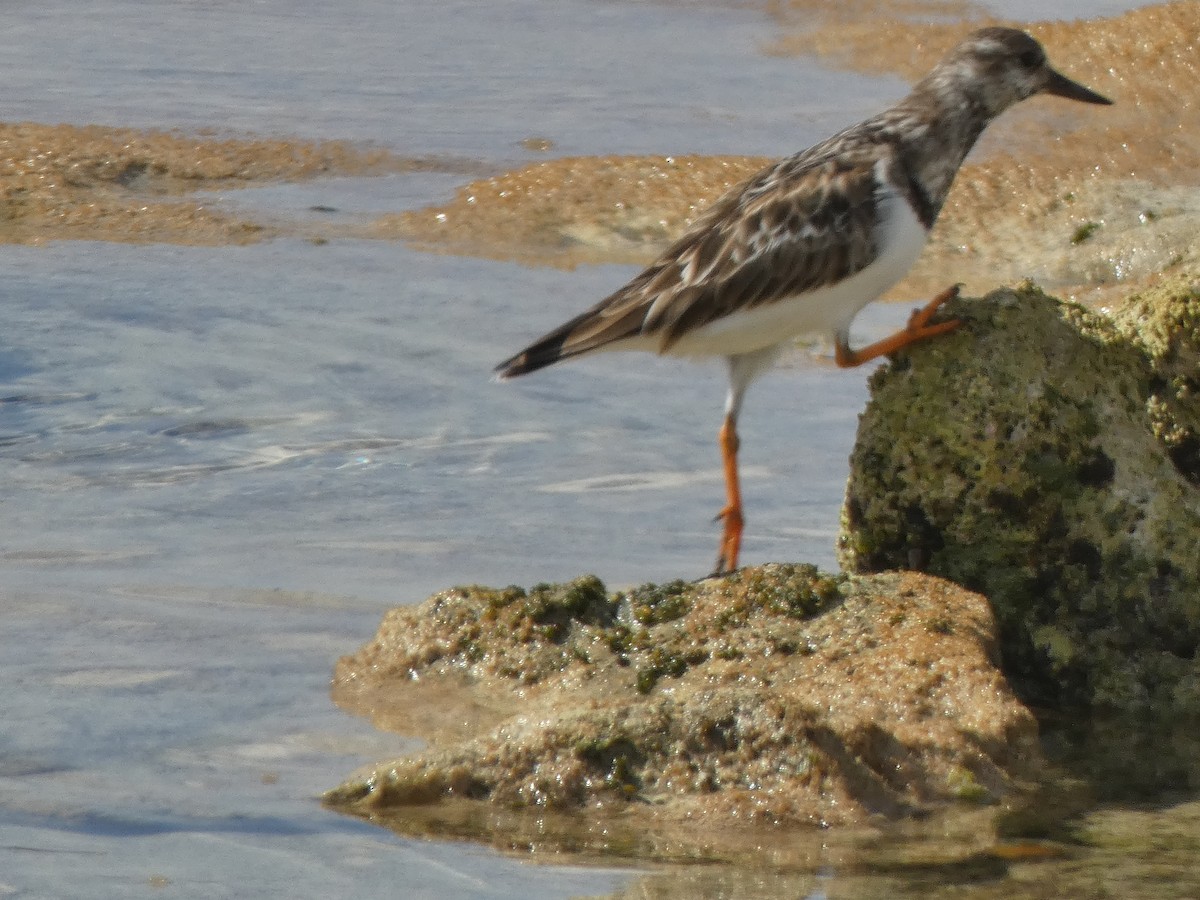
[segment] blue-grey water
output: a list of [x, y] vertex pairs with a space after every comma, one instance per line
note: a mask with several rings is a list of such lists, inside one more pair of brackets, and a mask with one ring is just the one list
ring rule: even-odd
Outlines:
[[[613, 586], [704, 574], [715, 552], [722, 487], [715, 442], [725, 383], [720, 369], [646, 357], [596, 359], [502, 386], [488, 380], [492, 364], [630, 276], [628, 267], [596, 266], [565, 271], [417, 252], [388, 242], [279, 240], [250, 247], [202, 248], [63, 242], [34, 247], [0, 246], [0, 681], [0, 897], [565, 897], [614, 890], [630, 872], [529, 865], [465, 845], [410, 841], [322, 810], [316, 798], [358, 764], [402, 752], [408, 744], [335, 710], [327, 696], [332, 663], [369, 637], [384, 609], [457, 582], [528, 583], [594, 571]], [[104, 0], [85, 6], [55, 0], [9, 5], [0, 38], [4, 118], [350, 140], [406, 154], [445, 154], [497, 166], [533, 158], [519, 143], [533, 134], [554, 140], [556, 153], [788, 153], [898, 96], [904, 85], [758, 53], [774, 33], [756, 7], [632, 2], [509, 2]], [[742, 427], [748, 530], [744, 562], [805, 558], [831, 567], [838, 509], [866, 377], [801, 352], [752, 389]], [[420, 174], [290, 185], [215, 199], [285, 213], [323, 204], [362, 218], [445, 199], [457, 178]], [[878, 307], [861, 317], [858, 339], [869, 340], [902, 322], [906, 309]], [[1098, 12], [1094, 4], [1054, 2], [1056, 14]]]

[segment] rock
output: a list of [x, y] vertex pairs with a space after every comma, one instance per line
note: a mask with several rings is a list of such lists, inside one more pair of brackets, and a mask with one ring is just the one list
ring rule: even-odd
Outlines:
[[1129, 302], [1113, 319], [1048, 297], [1029, 285], [954, 304], [948, 312], [967, 323], [958, 332], [901, 355], [875, 373], [852, 458], [838, 552], [846, 570], [861, 573], [909, 567], [942, 576], [989, 597], [1000, 623], [1005, 671], [1022, 697], [1039, 704], [1192, 715], [1200, 713], [1200, 552], [1200, 413], [1196, 399], [1200, 368], [1200, 295], [1189, 277], [1179, 277]]
[[1040, 767], [1036, 724], [999, 673], [995, 623], [985, 599], [939, 579], [910, 573], [855, 577], [821, 575], [811, 566], [769, 565], [698, 583], [673, 582], [609, 595], [597, 578], [524, 589], [458, 588], [388, 613], [374, 640], [336, 665], [335, 700], [388, 728], [432, 739], [435, 745], [410, 757], [373, 766], [326, 795], [335, 808], [376, 818], [388, 811], [462, 797], [545, 812], [586, 808], [614, 812], [637, 831], [683, 821], [727, 828], [730, 822], [842, 824], [913, 814], [956, 803], [979, 804], [1004, 797]]

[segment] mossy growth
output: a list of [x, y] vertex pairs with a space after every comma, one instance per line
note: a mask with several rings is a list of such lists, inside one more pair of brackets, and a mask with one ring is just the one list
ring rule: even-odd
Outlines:
[[961, 801], [981, 804], [989, 802], [993, 799], [991, 794], [985, 786], [979, 783], [974, 774], [968, 769], [964, 767], [956, 767], [949, 772], [947, 779], [947, 789], [950, 795]]
[[[774, 565], [735, 573], [727, 579], [698, 582], [672, 581], [609, 594], [601, 580], [589, 574], [564, 584], [539, 583], [527, 590], [514, 586], [496, 589], [479, 586], [458, 587], [437, 594], [412, 614], [396, 611], [392, 629], [405, 648], [396, 664], [413, 677], [434, 666], [466, 672], [479, 679], [493, 675], [532, 685], [574, 666], [593, 667], [606, 652], [614, 655], [617, 666], [631, 670], [631, 687], [639, 694], [651, 693], [663, 679], [677, 678], [714, 657], [728, 661], [745, 653], [735, 633], [753, 618], [773, 618], [792, 622], [812, 618], [838, 601], [844, 577], [820, 573], [813, 565]], [[769, 628], [763, 632], [770, 653], [798, 653], [806, 646], [798, 638]], [[723, 599], [713, 624], [706, 612], [703, 625], [692, 621], [698, 595], [717, 591]]]
[[[978, 299], [957, 301], [949, 310], [965, 327], [899, 357], [875, 373], [852, 459], [838, 550], [844, 567], [857, 573], [914, 567], [949, 578], [990, 598], [1001, 626], [1003, 663], [1019, 692], [1037, 704], [1200, 713], [1189, 692], [1180, 689], [1200, 674], [1200, 573], [1195, 549], [1200, 538], [1200, 495], [1190, 477], [1190, 436], [1200, 418], [1190, 387], [1174, 390], [1158, 418], [1148, 413], [1176, 374], [1181, 360], [1197, 360], [1200, 347], [1179, 337], [1200, 335], [1198, 300], [1186, 290], [1149, 298], [1125, 319], [1112, 320], [1046, 296], [1030, 285]], [[1140, 335], [1162, 336], [1160, 350], [1147, 349]], [[1185, 434], [1173, 443], [1159, 421]]]
[[827, 610], [840, 601], [845, 575], [821, 573], [813, 564], [777, 564], [770, 567], [742, 570], [732, 577], [729, 589], [732, 601], [724, 619], [728, 625], [742, 624], [752, 615], [765, 613], [797, 620], [809, 619]]
[[821, 572], [812, 564], [782, 565], [767, 578], [762, 569], [749, 570], [742, 579], [747, 603], [769, 612], [795, 619], [809, 619], [825, 611], [841, 598], [841, 586], [845, 580], [844, 575], [829, 575]]
[[1100, 223], [1092, 221], [1088, 221], [1076, 228], [1071, 237], [1071, 244], [1076, 245], [1082, 244], [1093, 237], [1100, 227]]
[[574, 754], [591, 772], [600, 778], [605, 788], [624, 798], [634, 797], [642, 788], [642, 780], [639, 773], [647, 760], [647, 754], [632, 740], [620, 734], [579, 741], [574, 748]]
[[687, 672], [689, 668], [706, 662], [711, 654], [703, 648], [694, 647], [679, 649], [655, 646], [648, 649], [643, 658], [638, 662], [636, 686], [639, 693], [649, 693], [663, 676], [678, 678]]
[[663, 584], [645, 584], [629, 592], [625, 597], [631, 616], [638, 624], [648, 626], [676, 620], [686, 614], [691, 607], [689, 584], [681, 579]]
[[594, 575], [587, 575], [564, 584], [539, 583], [519, 602], [520, 616], [540, 627], [543, 635], [548, 639], [557, 643], [562, 641], [575, 623], [605, 627], [616, 620], [617, 604], [608, 595], [602, 581]]
[[618, 624], [619, 598], [609, 596], [603, 583], [594, 575], [586, 575], [564, 584], [538, 584], [527, 591], [515, 585], [498, 589], [479, 586], [461, 586], [441, 592], [422, 604], [419, 617], [400, 609], [389, 614], [397, 638], [405, 649], [390, 663], [416, 675], [434, 665], [471, 672], [478, 677], [494, 674], [531, 684], [578, 663], [587, 664], [590, 660], [589, 650], [594, 635]]

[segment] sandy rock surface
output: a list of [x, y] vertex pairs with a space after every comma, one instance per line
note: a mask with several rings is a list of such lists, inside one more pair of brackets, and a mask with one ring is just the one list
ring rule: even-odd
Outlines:
[[537, 811], [604, 810], [634, 828], [688, 823], [727, 827], [729, 823], [848, 824], [905, 816], [951, 804], [989, 802], [1009, 795], [1021, 779], [1038, 770], [1037, 727], [1029, 711], [1016, 702], [999, 670], [994, 620], [984, 599], [943, 581], [909, 573], [853, 578], [824, 576], [810, 566], [770, 565], [694, 584], [678, 582], [609, 595], [595, 578], [531, 589], [456, 588], [388, 613], [375, 639], [337, 665], [334, 694], [339, 703], [387, 728], [433, 740], [425, 751], [358, 773], [327, 797], [336, 807], [368, 816], [459, 798]]

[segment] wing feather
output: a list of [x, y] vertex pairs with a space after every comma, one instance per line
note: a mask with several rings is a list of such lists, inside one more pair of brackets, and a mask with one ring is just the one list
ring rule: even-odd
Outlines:
[[[676, 276], [650, 298], [640, 292], [636, 278], [626, 289], [630, 302], [649, 302], [641, 333], [658, 335], [663, 351], [686, 333], [740, 310], [773, 303], [835, 282], [864, 268], [878, 255], [877, 230], [878, 200], [874, 157], [853, 161], [844, 158], [824, 160], [799, 172], [788, 171], [788, 160], [759, 177], [775, 184], [771, 191], [756, 191], [753, 183], [739, 197], [733, 215], [706, 222], [703, 231], [691, 233], [667, 251], [659, 265]], [[704, 271], [703, 279], [688, 279], [689, 271]]]

